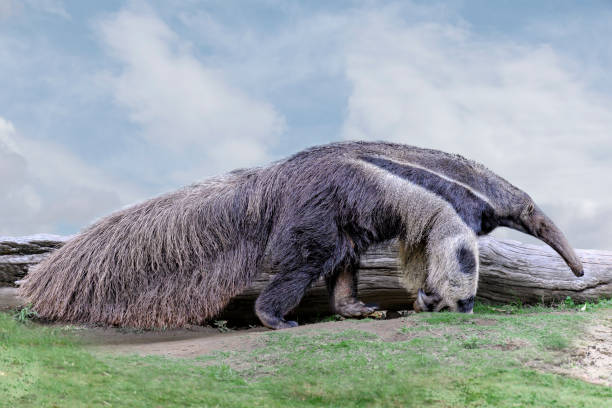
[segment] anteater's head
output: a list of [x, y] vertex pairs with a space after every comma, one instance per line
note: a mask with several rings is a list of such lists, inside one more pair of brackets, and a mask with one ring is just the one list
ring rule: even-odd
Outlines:
[[[553, 222], [533, 201], [526, 193], [514, 194], [514, 200], [507, 200], [508, 205], [503, 208], [499, 207], [485, 220], [492, 229], [498, 226], [505, 226], [531, 235], [546, 243], [558, 253], [577, 277], [583, 276], [584, 272], [582, 263], [562, 232]], [[451, 310], [467, 313], [472, 312], [476, 290], [477, 271], [471, 274], [464, 270], [470, 264], [458, 254], [458, 264], [462, 271], [448, 271], [448, 280], [437, 280], [435, 285], [430, 284], [426, 291], [419, 290], [414, 306], [415, 311], [438, 311], [447, 307]]]
[[415, 311], [428, 311], [435, 312], [447, 308], [454, 312], [471, 313], [473, 309], [478, 283], [478, 271], [479, 267], [478, 248], [475, 237], [471, 234], [466, 233], [447, 238], [441, 241], [439, 245], [435, 245], [425, 250], [428, 267], [423, 289], [419, 289], [416, 299], [413, 306]]
[[437, 312], [443, 309], [448, 309], [454, 312], [469, 313], [473, 313], [474, 302], [476, 294], [477, 280], [477, 275], [475, 275], [472, 281], [457, 285], [450, 285], [446, 281], [439, 289], [430, 289], [427, 294], [423, 289], [418, 289], [417, 297], [413, 305], [413, 309], [417, 312]]
[[460, 299], [456, 301], [450, 302], [446, 300], [435, 291], [428, 295], [421, 289], [418, 290], [417, 298], [414, 303], [413, 306], [414, 311], [419, 312], [436, 312], [446, 308], [450, 309], [452, 311], [466, 313], [472, 313], [473, 311], [474, 300], [475, 294], [464, 299]]

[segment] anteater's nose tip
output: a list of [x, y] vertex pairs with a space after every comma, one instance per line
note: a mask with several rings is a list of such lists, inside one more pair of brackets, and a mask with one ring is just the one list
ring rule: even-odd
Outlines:
[[575, 275], [575, 276], [580, 277], [582, 277], [584, 274], [584, 269], [582, 264], [581, 263], [574, 265], [570, 266], [571, 269]]

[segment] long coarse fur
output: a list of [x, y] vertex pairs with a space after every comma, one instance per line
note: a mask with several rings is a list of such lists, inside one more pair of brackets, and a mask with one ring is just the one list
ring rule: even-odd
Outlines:
[[258, 302], [264, 312], [281, 315], [297, 305], [306, 288], [321, 276], [328, 277], [347, 265], [355, 263], [370, 244], [397, 237], [404, 239], [408, 245], [418, 245], [445, 213], [462, 221], [474, 234], [487, 233], [495, 226], [495, 216], [502, 217], [515, 205], [523, 205], [526, 195], [480, 165], [455, 155], [395, 144], [351, 142], [333, 144], [310, 149], [264, 168], [240, 170], [184, 188], [112, 214], [91, 226], [31, 270], [20, 291], [42, 317], [54, 320], [138, 327], [172, 327], [201, 323], [219, 313], [229, 300], [248, 286], [259, 271], [273, 268], [277, 276]]

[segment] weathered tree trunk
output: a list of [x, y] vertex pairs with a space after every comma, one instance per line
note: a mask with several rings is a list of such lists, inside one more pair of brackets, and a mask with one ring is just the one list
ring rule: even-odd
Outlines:
[[0, 237], [0, 287], [14, 286], [14, 282], [25, 276], [29, 267], [41, 261], [48, 256], [50, 252], [62, 246], [69, 237], [53, 235], [36, 235], [30, 236], [13, 238], [5, 237]]
[[[602, 297], [612, 297], [612, 252], [596, 250], [577, 250], [578, 254], [584, 263], [585, 275], [577, 279], [559, 256], [550, 247], [525, 244], [513, 241], [499, 240], [489, 237], [481, 237], [479, 241], [480, 253], [480, 273], [478, 297], [482, 300], [498, 303], [518, 302], [525, 303], [549, 302], [562, 300], [569, 296], [577, 302], [592, 301]], [[362, 258], [359, 273], [359, 298], [366, 302], [378, 304], [380, 308], [390, 310], [410, 309], [418, 288], [422, 286], [423, 272], [423, 261], [410, 262], [405, 270], [398, 260], [398, 247], [396, 241], [371, 248]], [[0, 240], [0, 286], [14, 286], [13, 281], [23, 278], [29, 266], [38, 262], [51, 251], [61, 246], [64, 240], [35, 237], [31, 239], [25, 237], [18, 240]], [[253, 284], [227, 306], [221, 318], [252, 318], [253, 301], [270, 280], [270, 274], [261, 274]], [[297, 310], [300, 315], [324, 314], [329, 313], [328, 298], [324, 283], [320, 281], [309, 290], [305, 299]], [[16, 297], [16, 288], [0, 289], [0, 307], [20, 301]]]

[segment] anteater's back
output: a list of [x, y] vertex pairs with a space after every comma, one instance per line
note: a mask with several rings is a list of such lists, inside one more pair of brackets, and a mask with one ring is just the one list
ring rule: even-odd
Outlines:
[[261, 250], [255, 241], [242, 239], [239, 231], [252, 197], [249, 193], [257, 177], [257, 171], [243, 171], [190, 186], [117, 212], [101, 220], [71, 240], [30, 271], [20, 290], [21, 295], [26, 298], [41, 317], [54, 320], [139, 327], [172, 327], [199, 323], [219, 312], [222, 307], [251, 281], [256, 269], [255, 260], [260, 257]]

